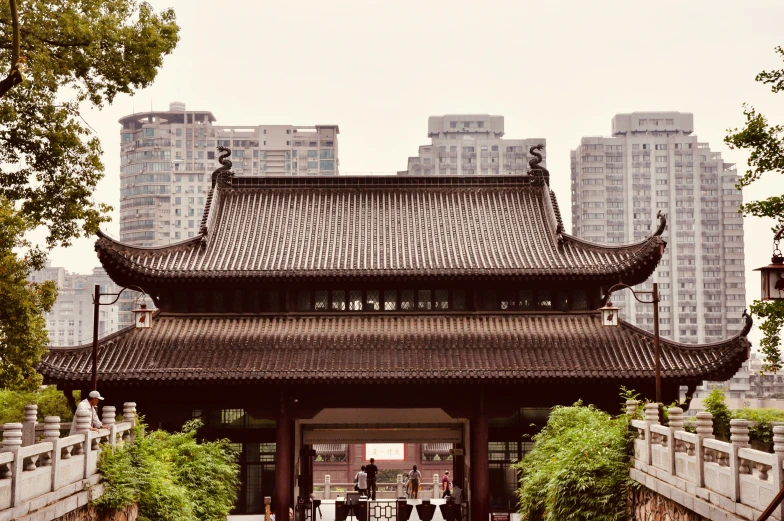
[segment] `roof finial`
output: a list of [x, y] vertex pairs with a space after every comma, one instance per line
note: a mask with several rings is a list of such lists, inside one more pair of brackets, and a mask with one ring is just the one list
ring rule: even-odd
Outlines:
[[218, 158], [219, 163], [223, 166], [217, 168], [212, 174], [212, 188], [214, 188], [217, 182], [227, 177], [231, 177], [233, 174], [231, 173], [232, 161], [227, 158], [231, 155], [231, 151], [229, 148], [219, 145], [217, 148], [221, 153]]
[[661, 236], [665, 229], [667, 223], [666, 214], [663, 214], [660, 209], [655, 216], [659, 219], [659, 223], [657, 228], [653, 235], [654, 236]]
[[529, 153], [534, 156], [529, 162], [529, 166], [528, 175], [544, 177], [545, 183], [549, 185], [549, 171], [544, 167], [540, 165], [543, 159], [543, 155], [537, 151], [545, 149], [545, 144], [538, 144], [530, 147]]

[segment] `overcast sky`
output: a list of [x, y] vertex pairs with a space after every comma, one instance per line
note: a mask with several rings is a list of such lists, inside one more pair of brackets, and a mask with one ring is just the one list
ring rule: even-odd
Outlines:
[[[252, 1], [152, 0], [155, 10], [173, 6], [181, 29], [179, 46], [166, 60], [155, 84], [132, 97], [118, 96], [113, 106], [100, 111], [85, 109], [83, 116], [102, 140], [106, 175], [94, 197], [115, 207], [114, 220], [105, 230], [119, 237], [119, 118], [135, 111], [166, 110], [170, 101], [184, 101], [188, 109], [212, 111], [221, 125], [291, 124], [339, 124], [340, 171], [390, 173], [405, 169], [407, 156], [416, 155], [418, 146], [427, 143], [427, 116], [455, 113], [486, 113], [505, 116], [506, 138], [544, 137], [547, 141], [548, 169], [570, 232], [569, 153], [585, 135], [609, 135], [613, 114], [636, 111], [678, 111], [694, 113], [696, 135], [744, 171], [746, 154], [728, 149], [722, 142], [727, 128], [743, 125], [742, 102], [750, 102], [777, 123], [784, 123], [784, 94], [775, 95], [753, 79], [760, 70], [784, 67], [773, 47], [784, 44], [784, 1], [760, 0], [742, 3], [726, 0], [645, 2], [599, 1], [494, 2], [490, 1]], [[768, 263], [771, 252], [771, 223], [746, 219], [747, 298], [759, 298], [758, 274], [750, 270]], [[97, 263], [92, 238], [52, 253], [52, 264], [85, 274]], [[784, 180], [773, 177], [743, 194], [746, 200], [784, 192]]]

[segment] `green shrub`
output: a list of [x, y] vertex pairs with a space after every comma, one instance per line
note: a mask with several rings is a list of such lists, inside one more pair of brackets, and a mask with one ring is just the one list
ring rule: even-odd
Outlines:
[[567, 521], [571, 520], [620, 521], [627, 518], [627, 493], [633, 483], [629, 476], [634, 435], [627, 430], [625, 416], [614, 417], [591, 406], [584, 406], [579, 402], [571, 407], [555, 407], [542, 431], [534, 436], [535, 446], [516, 467], [521, 473], [520, 501], [519, 506], [524, 521]]
[[726, 404], [724, 391], [720, 389], [713, 389], [703, 401], [704, 408], [713, 415], [713, 432], [716, 438], [727, 441], [730, 435], [730, 422], [732, 415]]
[[121, 509], [135, 502], [139, 502], [139, 521], [224, 521], [236, 503], [239, 483], [235, 453], [227, 440], [198, 443], [196, 437], [196, 430], [202, 425], [197, 421], [186, 423], [181, 432], [173, 433], [158, 431], [147, 433], [141, 423], [136, 429], [136, 439], [133, 443], [118, 449], [113, 454], [108, 450], [103, 451], [99, 465], [105, 485], [104, 494], [96, 500], [96, 506], [102, 509]]
[[33, 403], [38, 404], [38, 421], [42, 423], [46, 416], [60, 416], [62, 422], [72, 421], [73, 413], [63, 393], [54, 386], [48, 386], [35, 391], [22, 391], [0, 390], [0, 424], [23, 421], [25, 405]]
[[773, 442], [772, 422], [780, 422], [784, 421], [784, 410], [764, 408], [766, 409], [745, 409], [733, 410], [731, 414], [733, 418], [744, 419], [757, 423], [750, 426], [749, 433], [751, 439], [770, 444]]

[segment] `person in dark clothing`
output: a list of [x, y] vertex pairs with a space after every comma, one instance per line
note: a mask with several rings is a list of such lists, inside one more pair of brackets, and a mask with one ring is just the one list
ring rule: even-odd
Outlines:
[[370, 464], [365, 466], [365, 471], [367, 475], [368, 494], [371, 500], [376, 500], [377, 482], [377, 475], [378, 469], [375, 463], [374, 458], [370, 458]]

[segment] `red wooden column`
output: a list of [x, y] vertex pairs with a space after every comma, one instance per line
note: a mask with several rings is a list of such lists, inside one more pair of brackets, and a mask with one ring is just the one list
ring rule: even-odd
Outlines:
[[292, 434], [293, 430], [292, 421], [286, 400], [285, 390], [280, 389], [280, 408], [276, 425], [276, 450], [275, 473], [275, 486], [274, 509], [277, 520], [289, 520], [289, 508], [293, 508], [292, 493], [292, 487], [293, 483], [292, 476], [293, 463], [292, 458]]
[[488, 521], [489, 517], [490, 482], [489, 475], [488, 430], [488, 425], [484, 401], [484, 390], [480, 390], [476, 409], [470, 425], [470, 433], [472, 450], [470, 455], [471, 473], [471, 487], [470, 508], [472, 521]]

